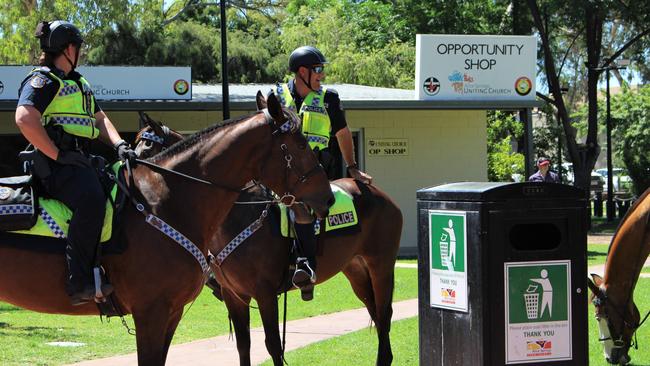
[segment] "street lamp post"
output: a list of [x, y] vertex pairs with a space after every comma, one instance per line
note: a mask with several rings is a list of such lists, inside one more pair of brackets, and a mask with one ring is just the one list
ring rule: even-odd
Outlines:
[[228, 72], [227, 47], [226, 18], [226, 0], [220, 0], [220, 8], [221, 48], [222, 94], [223, 119], [226, 120], [230, 118], [229, 103], [229, 95]]
[[613, 188], [613, 174], [611, 146], [611, 117], [610, 94], [610, 74], [611, 68], [606, 68], [606, 111], [607, 115], [606, 120], [606, 127], [607, 163], [607, 180], [608, 184], [607, 193], [607, 201], [606, 205], [607, 213], [607, 221], [609, 222], [613, 221], [614, 215]]
[[607, 66], [597, 69], [606, 71], [606, 137], [607, 153], [606, 157], [607, 163], [607, 200], [606, 204], [607, 214], [607, 221], [609, 222], [613, 221], [615, 214], [615, 210], [613, 198], [614, 193], [613, 190], [613, 176], [612, 155], [611, 132], [612, 128], [611, 117], [610, 92], [610, 74], [611, 70], [621, 70], [626, 68], [629, 64], [629, 60], [620, 60], [618, 65]]

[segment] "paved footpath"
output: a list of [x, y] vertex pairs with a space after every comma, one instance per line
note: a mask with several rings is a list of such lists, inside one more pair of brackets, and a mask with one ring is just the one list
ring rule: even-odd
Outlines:
[[[287, 322], [287, 352], [317, 342], [369, 327], [370, 320], [365, 308], [324, 315], [296, 320]], [[235, 365], [239, 364], [235, 340], [226, 335], [172, 346], [167, 359], [167, 366]], [[256, 328], [251, 330], [251, 362], [256, 365], [261, 363], [269, 358], [264, 342], [264, 335], [263, 328]], [[133, 366], [137, 365], [137, 359], [135, 354], [119, 356], [82, 362], [74, 365], [79, 366]], [[393, 303], [393, 321], [418, 316], [418, 303], [416, 299]], [[598, 244], [609, 244], [612, 236], [589, 236], [588, 242]], [[603, 275], [604, 265], [588, 267], [588, 273], [595, 273]], [[397, 267], [417, 268], [417, 264], [409, 264], [399, 263]], [[645, 264], [650, 267], [650, 259]], [[642, 274], [643, 278], [648, 274]]]
[[[286, 350], [290, 351], [320, 341], [339, 336], [368, 327], [370, 323], [370, 319], [365, 308], [363, 308], [287, 322], [287, 341]], [[234, 339], [230, 341], [228, 335], [172, 346], [167, 359], [167, 365], [173, 366], [232, 365], [239, 365], [239, 360]], [[263, 328], [256, 328], [251, 330], [251, 364], [259, 364], [269, 358], [264, 342], [264, 335]], [[127, 355], [82, 362], [74, 365], [79, 366], [133, 366], [137, 365], [137, 359], [135, 353]], [[417, 298], [393, 303], [393, 321], [417, 316]]]

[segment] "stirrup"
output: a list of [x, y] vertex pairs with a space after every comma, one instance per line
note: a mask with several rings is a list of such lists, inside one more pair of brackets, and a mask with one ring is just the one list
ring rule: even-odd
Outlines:
[[293, 276], [292, 281], [293, 285], [297, 288], [301, 288], [305, 287], [309, 285], [313, 285], [316, 281], [316, 273], [309, 264], [308, 260], [304, 257], [298, 257], [296, 264], [296, 269]]

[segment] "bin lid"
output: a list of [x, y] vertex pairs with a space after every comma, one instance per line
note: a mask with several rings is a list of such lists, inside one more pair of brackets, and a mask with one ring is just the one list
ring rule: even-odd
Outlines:
[[427, 201], [500, 201], [525, 199], [530, 200], [565, 199], [578, 200], [582, 199], [586, 200], [585, 192], [581, 189], [567, 185], [554, 183], [534, 182], [508, 183], [509, 182], [457, 182], [421, 189], [417, 191], [417, 199]]

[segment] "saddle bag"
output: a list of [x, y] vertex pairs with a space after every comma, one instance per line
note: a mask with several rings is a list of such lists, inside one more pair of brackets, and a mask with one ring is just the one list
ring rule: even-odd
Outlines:
[[26, 230], [34, 226], [38, 218], [38, 200], [34, 193], [31, 182], [32, 176], [29, 175], [4, 178], [0, 178], [0, 231]]

